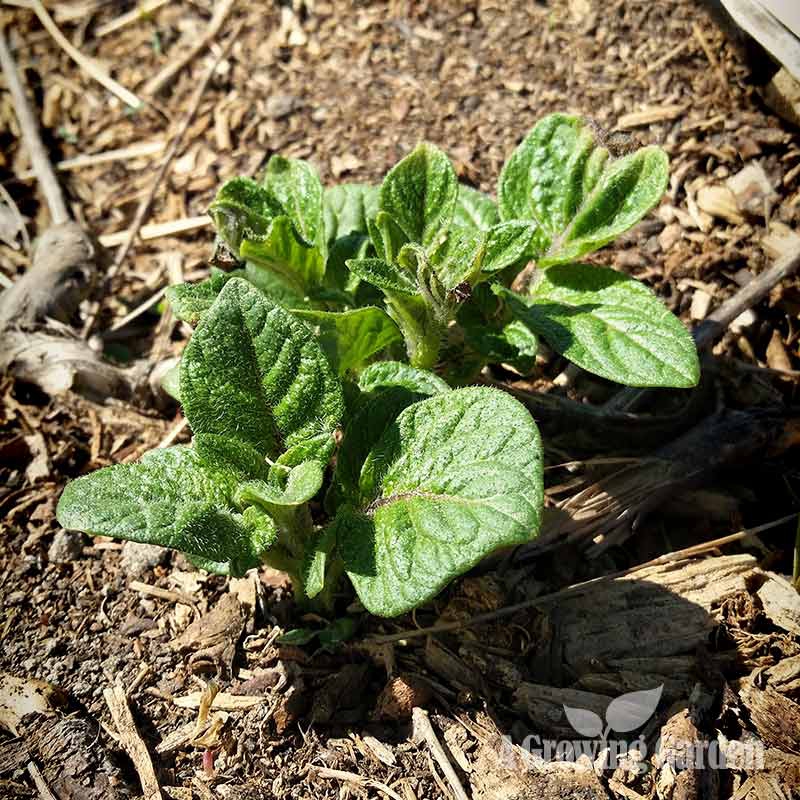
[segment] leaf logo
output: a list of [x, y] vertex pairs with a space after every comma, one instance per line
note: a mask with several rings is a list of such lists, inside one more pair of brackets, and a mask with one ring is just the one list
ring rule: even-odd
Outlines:
[[582, 736], [593, 739], [599, 737], [606, 741], [609, 731], [624, 733], [632, 731], [646, 723], [656, 710], [663, 691], [663, 684], [653, 689], [636, 691], [624, 694], [612, 700], [606, 710], [606, 729], [603, 728], [603, 721], [599, 715], [590, 710], [571, 707], [563, 705], [564, 711], [568, 721], [574, 730]]

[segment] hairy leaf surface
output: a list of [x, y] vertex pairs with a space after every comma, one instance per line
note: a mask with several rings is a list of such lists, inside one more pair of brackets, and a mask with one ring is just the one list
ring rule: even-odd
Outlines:
[[451, 224], [459, 189], [455, 172], [447, 156], [432, 144], [422, 142], [407, 156], [391, 169], [384, 179], [380, 191], [380, 209], [391, 217], [403, 232], [408, 241], [428, 246]]
[[326, 235], [329, 243], [333, 243], [336, 239], [356, 233], [368, 236], [367, 219], [373, 219], [377, 216], [380, 187], [366, 184], [341, 184], [324, 189], [323, 205]]
[[268, 162], [262, 181], [264, 186], [281, 206], [289, 217], [297, 232], [306, 245], [318, 249], [324, 257], [326, 250], [326, 241], [323, 218], [323, 187], [315, 170], [308, 162], [298, 159], [290, 159], [274, 154]]
[[538, 431], [528, 411], [509, 395], [489, 388], [475, 387], [450, 391], [411, 405], [387, 428], [367, 458], [361, 472], [359, 489], [362, 498], [371, 498], [358, 514], [351, 514], [340, 526], [340, 544], [346, 569], [364, 605], [374, 614], [391, 616], [403, 613], [431, 599], [454, 577], [466, 571], [494, 549], [527, 541], [538, 532], [542, 499], [542, 453]]
[[239, 573], [258, 564], [262, 553], [274, 538], [274, 525], [257, 515], [238, 513], [231, 500], [239, 482], [254, 476], [241, 468], [243, 464], [221, 459], [209, 460], [200, 448], [177, 446], [150, 451], [138, 462], [110, 466], [70, 482], [61, 496], [57, 511], [58, 521], [66, 528], [174, 548], [222, 565], [229, 571]]
[[383, 387], [398, 386], [423, 395], [432, 395], [450, 391], [448, 384], [436, 374], [429, 371], [415, 368], [403, 362], [391, 361], [382, 361], [370, 365], [363, 370], [359, 376], [358, 383], [360, 389], [364, 392], [370, 392]]
[[464, 184], [459, 184], [457, 202], [454, 210], [453, 223], [475, 230], [485, 231], [501, 221], [497, 205], [493, 199], [484, 193]]
[[403, 340], [398, 327], [382, 309], [370, 306], [343, 312], [331, 312], [307, 310], [293, 310], [293, 314], [303, 320], [314, 329], [321, 347], [340, 376], [349, 370], [360, 368], [373, 356], [395, 342]]
[[697, 353], [692, 337], [683, 325], [645, 285], [617, 271], [592, 265], [575, 263], [548, 268], [528, 298], [498, 286], [494, 290], [506, 300], [512, 313], [547, 341], [550, 346], [582, 368], [613, 381], [632, 386], [692, 387], [699, 381], [699, 365]]
[[501, 217], [505, 220], [531, 220], [538, 226], [532, 249], [542, 267], [574, 260], [603, 246], [631, 227], [658, 203], [666, 188], [668, 177], [668, 157], [659, 147], [645, 147], [615, 160], [599, 141], [591, 126], [583, 118], [553, 113], [538, 123], [509, 158], [502, 170], [498, 186], [498, 200]]
[[199, 325], [186, 348], [181, 363], [181, 393], [184, 410], [194, 433], [211, 433], [244, 440], [261, 452], [275, 457], [285, 450], [320, 437], [330, 437], [343, 414], [343, 401], [340, 383], [308, 327], [243, 280], [236, 278], [229, 281]]

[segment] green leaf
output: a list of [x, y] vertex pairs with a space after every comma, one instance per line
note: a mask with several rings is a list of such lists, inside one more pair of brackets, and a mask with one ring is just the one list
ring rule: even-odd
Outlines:
[[274, 154], [269, 160], [262, 181], [263, 185], [277, 201], [287, 214], [300, 237], [310, 247], [316, 247], [324, 256], [327, 242], [323, 220], [323, 187], [315, 170], [308, 162], [297, 159], [290, 159]]
[[191, 325], [196, 325], [212, 305], [228, 278], [228, 274], [217, 271], [212, 271], [212, 275], [207, 279], [197, 283], [185, 283], [167, 287], [166, 292], [166, 297], [175, 316]]
[[112, 465], [68, 483], [58, 503], [57, 518], [64, 527], [85, 532], [174, 548], [225, 565], [236, 574], [259, 563], [261, 555], [274, 539], [274, 524], [259, 515], [237, 513], [231, 499], [238, 484], [253, 475], [242, 470], [242, 464], [220, 459], [210, 460], [199, 449], [177, 446], [172, 448], [151, 450], [137, 463]]
[[275, 272], [290, 286], [293, 291], [302, 296], [309, 293], [313, 289], [322, 285], [325, 273], [326, 254], [318, 247], [309, 247], [299, 238], [289, 217], [282, 215], [273, 219], [266, 235], [260, 238], [246, 238], [241, 241], [239, 252], [241, 258], [267, 270]]
[[234, 499], [237, 505], [242, 506], [258, 504], [268, 511], [274, 511], [289, 507], [296, 507], [309, 501], [318, 493], [323, 483], [324, 471], [320, 463], [316, 461], [304, 462], [290, 470], [285, 486], [281, 487], [265, 480], [253, 480], [242, 483], [235, 492]]
[[453, 225], [430, 256], [430, 262], [441, 284], [449, 291], [463, 282], [473, 284], [480, 272], [485, 252], [486, 233], [476, 230]]
[[328, 559], [333, 551], [336, 544], [336, 530], [334, 524], [330, 524], [320, 532], [310, 550], [304, 566], [303, 575], [303, 584], [306, 595], [310, 598], [316, 597], [324, 588]]
[[452, 220], [458, 193], [458, 184], [454, 169], [446, 155], [432, 144], [421, 143], [407, 156], [391, 169], [384, 179], [380, 191], [380, 209], [391, 217], [403, 232], [408, 241], [419, 243], [427, 247], [433, 244], [439, 235], [448, 228]]
[[356, 515], [344, 507], [339, 525], [339, 544], [347, 571], [366, 609], [384, 617], [404, 613], [433, 598], [450, 580], [468, 570], [496, 548], [523, 543], [537, 534], [543, 498], [541, 445], [537, 429], [527, 410], [508, 394], [481, 386], [450, 391], [407, 407], [388, 428], [368, 456], [361, 473], [360, 490], [371, 499]]
[[424, 395], [402, 385], [380, 387], [362, 397], [359, 407], [346, 424], [337, 458], [333, 484], [337, 487], [337, 503], [343, 499], [355, 504], [360, 504], [362, 500], [359, 487], [360, 475], [363, 464], [373, 446], [377, 443], [387, 428], [397, 417], [401, 411], [424, 397]]
[[166, 371], [161, 379], [161, 388], [176, 401], [180, 402], [180, 363], [179, 361]]
[[372, 357], [395, 342], [402, 340], [402, 336], [397, 326], [382, 309], [374, 307], [365, 307], [343, 312], [331, 312], [307, 310], [292, 310], [293, 314], [306, 322], [314, 331], [324, 352], [339, 375], [344, 375], [347, 371], [360, 368]]
[[237, 177], [226, 182], [219, 190], [209, 209], [209, 213], [221, 237], [238, 258], [241, 240], [262, 238], [267, 235], [272, 219], [284, 213], [279, 203], [268, 190], [252, 179], [243, 177]]
[[487, 195], [465, 184], [459, 184], [458, 195], [452, 223], [478, 231], [485, 231], [500, 222], [499, 212], [495, 201]]
[[364, 259], [351, 259], [346, 262], [349, 270], [361, 279], [370, 283], [385, 291], [397, 292], [412, 295], [418, 292], [416, 281], [404, 270], [381, 259], [375, 258], [368, 258]]
[[377, 213], [380, 187], [363, 184], [342, 184], [324, 189], [323, 208], [327, 240], [331, 245], [336, 239], [356, 233], [368, 236], [367, 220], [375, 217]]
[[692, 387], [699, 381], [699, 361], [692, 337], [683, 325], [645, 285], [615, 270], [586, 264], [567, 264], [546, 269], [530, 297], [524, 297], [499, 286], [493, 288], [507, 302], [513, 315], [544, 338], [552, 348], [586, 370], [613, 381], [632, 386]]
[[486, 273], [494, 273], [504, 269], [524, 258], [537, 232], [535, 226], [523, 221], [511, 221], [496, 225], [490, 228], [486, 235], [485, 251], [481, 264], [481, 272]]
[[418, 369], [402, 362], [392, 361], [381, 361], [370, 365], [363, 370], [359, 376], [358, 385], [361, 390], [366, 393], [381, 388], [395, 386], [404, 388], [412, 392], [430, 396], [450, 391], [448, 384], [438, 376], [430, 371]]
[[597, 141], [595, 133], [583, 118], [554, 113], [538, 123], [509, 158], [502, 170], [498, 187], [499, 210], [503, 220], [532, 220], [538, 228], [534, 243], [539, 265], [543, 267], [574, 260], [605, 245], [631, 227], [658, 203], [666, 188], [668, 179], [668, 157], [659, 147], [646, 147], [618, 159], [612, 158], [607, 148]]
[[308, 628], [299, 628], [290, 630], [276, 639], [276, 642], [281, 645], [288, 645], [300, 647], [309, 643], [315, 639], [319, 632]]
[[342, 416], [343, 404], [341, 385], [310, 330], [291, 314], [273, 303], [245, 281], [234, 277], [225, 286], [212, 307], [201, 321], [185, 350], [181, 363], [181, 396], [187, 419], [194, 433], [211, 433], [244, 440], [262, 453], [274, 457], [285, 450], [319, 438], [329, 438]]

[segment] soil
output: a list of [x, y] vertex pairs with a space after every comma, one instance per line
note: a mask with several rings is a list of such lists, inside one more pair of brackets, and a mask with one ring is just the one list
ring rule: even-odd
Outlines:
[[[800, 480], [796, 457], [799, 281], [790, 277], [720, 338], [708, 369], [713, 396], [698, 415], [644, 442], [635, 428], [649, 412], [682, 413], [681, 393], [659, 393], [610, 441], [601, 418], [566, 418], [548, 453], [549, 546], [493, 559], [412, 616], [391, 620], [371, 618], [342, 596], [339, 613], [357, 623], [354, 637], [327, 647], [279, 643], [285, 631], [326, 625], [296, 608], [284, 577], [266, 569], [237, 583], [196, 571], [178, 554], [132, 552], [113, 540], [63, 534], [53, 515], [64, 482], [93, 468], [134, 458], [165, 440], [188, 441], [179, 410], [164, 397], [86, 398], [78, 390], [52, 396], [8, 373], [0, 381], [0, 671], [57, 685], [64, 703], [6, 733], [0, 728], [0, 797], [36, 797], [38, 776], [59, 799], [140, 796], [145, 767], [111, 713], [106, 690], [121, 684], [165, 798], [429, 798], [470, 797], [773, 797], [800, 793], [800, 732], [782, 720], [799, 719], [800, 625], [795, 591], [773, 576], [791, 576], [796, 519], [708, 551], [700, 559], [602, 584], [566, 602], [547, 603], [430, 636], [379, 638], [493, 611], [797, 512]], [[647, 281], [687, 323], [697, 323], [793, 245], [800, 218], [800, 133], [768, 109], [759, 88], [770, 75], [766, 57], [697, 2], [682, 0], [352, 3], [297, 0], [291, 4], [235, 4], [218, 34], [142, 109], [133, 113], [68, 58], [28, 9], [4, 7], [0, 14], [53, 162], [133, 147], [133, 154], [59, 172], [73, 218], [100, 241], [131, 226], [137, 205], [153, 184], [162, 153], [141, 145], [170, 142], [198, 85], [238, 23], [244, 27], [218, 68], [164, 182], [157, 186], [147, 224], [202, 216], [221, 180], [256, 173], [273, 152], [312, 160], [325, 182], [376, 181], [421, 138], [447, 149], [462, 180], [492, 193], [503, 160], [539, 117], [554, 110], [589, 115], [623, 149], [635, 141], [660, 144], [671, 155], [672, 180], [661, 206], [612, 247], [592, 257]], [[665, 683], [665, 700], [645, 730], [649, 742], [685, 712], [680, 735], [686, 741], [764, 742], [765, 764], [720, 770], [710, 787], [694, 772], [595, 770], [512, 769], [502, 758], [501, 736], [556, 735], [561, 704], [590, 708], [593, 701]], [[138, 241], [111, 281], [99, 279], [90, 298], [100, 303], [91, 339], [114, 363], [157, 362], [179, 354], [189, 334], [156, 303], [118, 325], [177, 276], [193, 281], [207, 275], [213, 233], [203, 226], [177, 235]], [[146, 82], [203, 36], [214, 9], [210, 0], [166, 4], [102, 36], [102, 27], [134, 7], [130, 2], [77, 1], [45, 4], [72, 44], [110, 69], [119, 83], [144, 97]], [[36, 190], [8, 91], [0, 91], [0, 176], [34, 241], [49, 225], [48, 209]], [[521, 393], [535, 391], [600, 409], [617, 388], [574, 370], [547, 353], [533, 381], [499, 369], [492, 378]], [[22, 237], [4, 235], [0, 248], [2, 283], [12, 285], [31, 263]], [[723, 209], [708, 198], [748, 166], [758, 168], [763, 184]], [[455, 783], [413, 719], [412, 708], [424, 708], [454, 767]], [[560, 518], [588, 513], [589, 527], [560, 528]], [[78, 331], [92, 315], [88, 299], [72, 323]], [[588, 508], [583, 490], [614, 503]], [[695, 424], [707, 438], [679, 438]], [[611, 547], [597, 548], [601, 524]]]

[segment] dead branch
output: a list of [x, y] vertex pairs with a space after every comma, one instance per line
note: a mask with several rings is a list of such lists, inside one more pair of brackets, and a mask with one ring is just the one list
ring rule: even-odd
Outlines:
[[53, 225], [60, 225], [67, 222], [70, 218], [62, 191], [51, 165], [40, 135], [38, 124], [29, 107], [22, 82], [6, 40], [4, 32], [0, 29], [0, 62], [13, 103], [15, 112], [20, 126], [22, 139], [28, 152], [32, 167], [46, 200]]
[[45, 230], [36, 247], [30, 268], [8, 289], [0, 295], [0, 330], [13, 326], [22, 329], [29, 328], [47, 317], [67, 322], [81, 301], [87, 294], [95, 274], [94, 256], [95, 252], [91, 243], [80, 227], [75, 222], [67, 221]]

